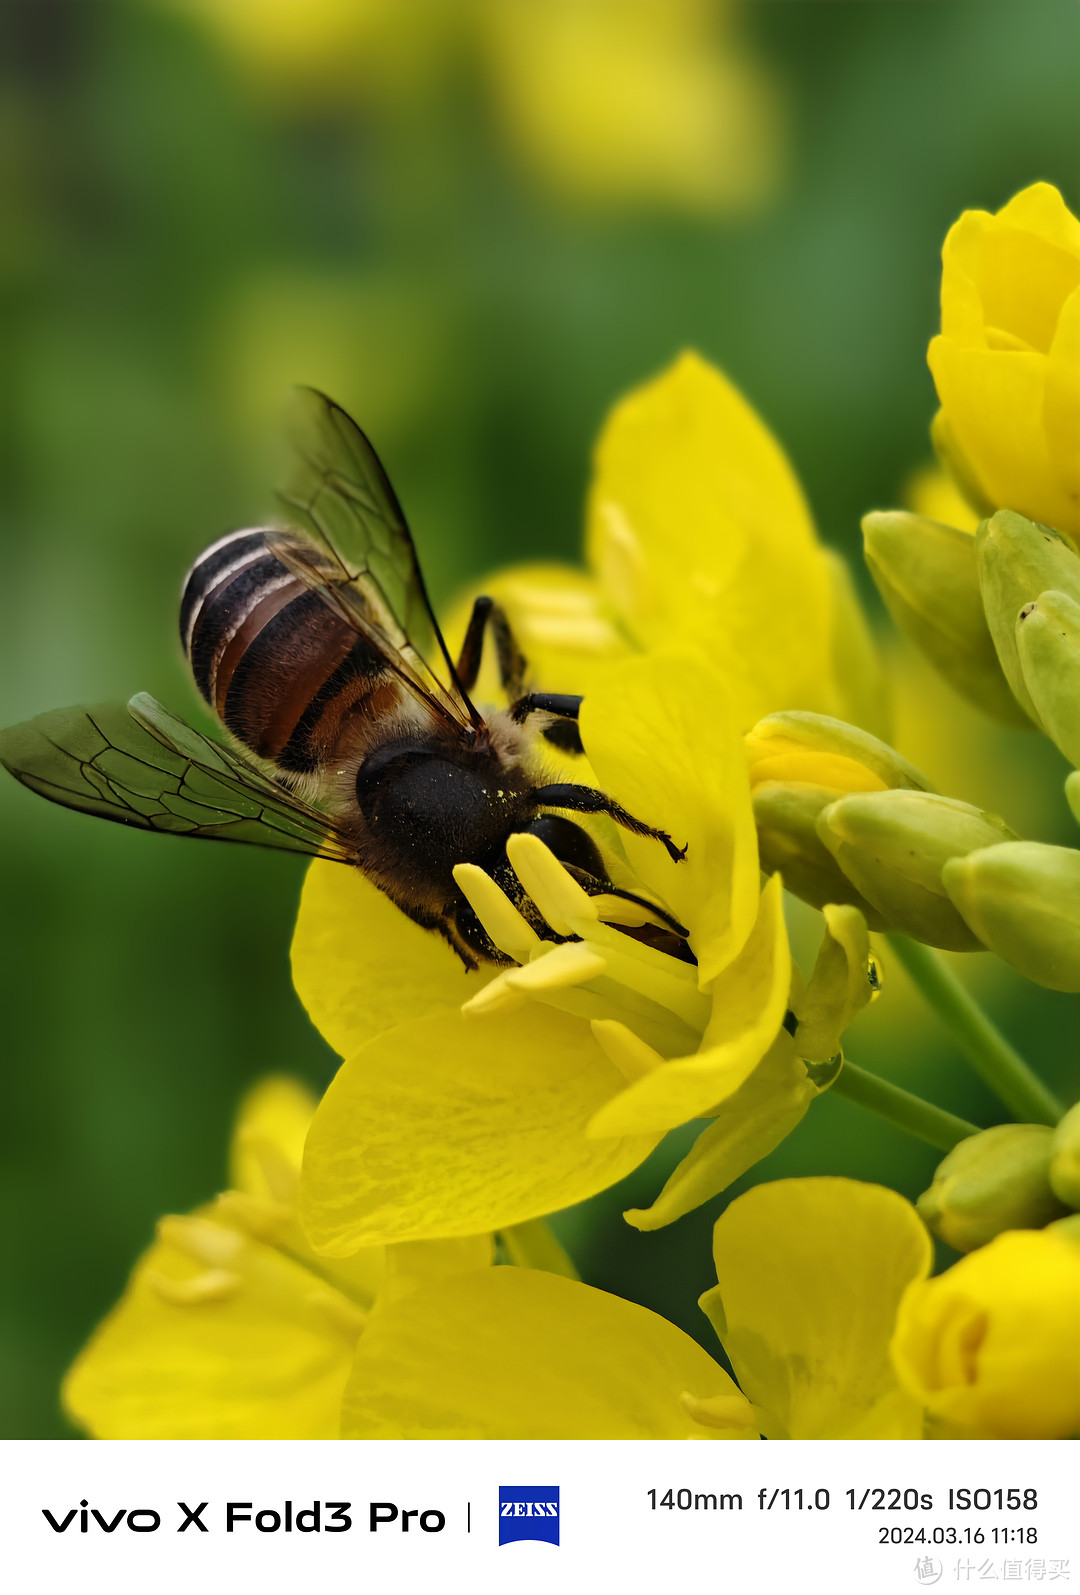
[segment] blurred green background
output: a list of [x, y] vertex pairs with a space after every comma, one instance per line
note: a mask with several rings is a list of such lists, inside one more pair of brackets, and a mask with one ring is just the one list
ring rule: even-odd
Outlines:
[[[186, 566], [210, 538], [267, 514], [277, 416], [290, 382], [326, 386], [371, 432], [406, 507], [436, 595], [491, 566], [534, 555], [575, 557], [592, 439], [613, 398], [691, 343], [727, 369], [790, 450], [826, 538], [855, 556], [861, 512], [898, 501], [906, 474], [925, 459], [933, 393], [923, 357], [937, 318], [938, 254], [946, 229], [964, 207], [996, 208], [1034, 179], [1055, 181], [1075, 211], [1080, 200], [1080, 14], [1070, 0], [722, 5], [702, 0], [74, 0], [8, 0], [0, 9], [0, 276], [3, 286], [3, 723], [71, 702], [121, 699], [142, 688], [197, 719], [175, 634], [178, 587]], [[159, 1214], [186, 1210], [221, 1187], [228, 1130], [239, 1095], [261, 1072], [286, 1069], [322, 1086], [335, 1063], [291, 993], [286, 956], [303, 865], [281, 856], [135, 835], [49, 807], [6, 780], [0, 788], [3, 831], [5, 1076], [0, 1173], [6, 1239], [0, 1323], [0, 1431], [9, 1436], [65, 1435], [55, 1393], [62, 1369], [116, 1295]], [[1032, 738], [992, 732], [900, 656], [897, 738], [944, 789], [997, 807], [1029, 834], [1068, 840], [1055, 759]], [[559, 1220], [588, 1280], [663, 1310], [708, 1343], [695, 1298], [711, 1281], [708, 1238], [720, 1201], [655, 1236], [637, 1236], [618, 1217], [629, 1202], [648, 1204], [683, 1134], [624, 1185]], [[853, 1037], [852, 1054], [982, 1123], [1000, 1116], [891, 972], [886, 994]], [[840, 1101], [827, 1100], [751, 1178], [827, 1170], [885, 1179], [914, 1196], [937, 1159]], [[1077, 1005], [1004, 976], [985, 959], [964, 964], [1009, 1032], [1065, 1090], [1077, 1058]]]

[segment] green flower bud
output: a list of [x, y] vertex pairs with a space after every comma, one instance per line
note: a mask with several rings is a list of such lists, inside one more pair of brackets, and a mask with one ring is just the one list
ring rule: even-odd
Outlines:
[[1016, 625], [1016, 645], [1025, 685], [1043, 727], [1070, 763], [1080, 768], [1080, 604], [1064, 592], [1049, 590], [1021, 608]]
[[928, 792], [895, 791], [851, 793], [822, 811], [817, 822], [818, 835], [854, 886], [892, 927], [933, 946], [959, 951], [978, 949], [980, 942], [951, 902], [942, 883], [942, 868], [949, 859], [1016, 837], [1000, 818], [959, 801]]
[[896, 511], [868, 513], [862, 520], [866, 564], [899, 630], [908, 637], [957, 690], [986, 712], [1012, 725], [1029, 725], [1029, 720], [1017, 703], [1003, 674], [986, 619], [979, 587], [973, 535], [917, 514]]
[[1070, 775], [1065, 781], [1065, 795], [1075, 817], [1080, 823], [1080, 770]]
[[1053, 1130], [1042, 1125], [1006, 1124], [983, 1131], [960, 1142], [939, 1165], [930, 1188], [917, 1200], [917, 1209], [930, 1230], [960, 1252], [968, 1252], [986, 1244], [1005, 1229], [1039, 1229], [1067, 1213], [1050, 1186], [1048, 1177]]
[[948, 895], [979, 940], [1037, 984], [1061, 991], [1080, 992], [1080, 851], [1029, 841], [1014, 841], [973, 851], [944, 865], [942, 879]]
[[975, 538], [976, 561], [986, 618], [1004, 674], [1019, 703], [1037, 724], [1042, 722], [1026, 685], [1017, 645], [1017, 623], [1021, 609], [1051, 588], [1080, 603], [1080, 559], [1068, 544], [1054, 532], [1011, 511], [1000, 511], [980, 526]]
[[755, 788], [751, 797], [758, 834], [760, 867], [769, 874], [781, 872], [786, 889], [815, 908], [822, 908], [826, 903], [851, 904], [860, 909], [871, 929], [887, 930], [888, 924], [851, 884], [818, 836], [816, 826], [819, 814], [836, 800], [836, 789], [810, 785], [768, 782]]
[[1052, 1133], [1051, 1156], [1049, 1171], [1049, 1184], [1057, 1198], [1070, 1208], [1080, 1209], [1080, 1102], [1066, 1114]]

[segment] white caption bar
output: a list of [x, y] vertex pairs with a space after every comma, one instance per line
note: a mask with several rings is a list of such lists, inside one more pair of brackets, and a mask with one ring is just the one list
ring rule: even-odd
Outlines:
[[252, 1587], [262, 1595], [367, 1591], [377, 1586], [409, 1593], [467, 1586], [472, 1591], [597, 1591], [620, 1583], [625, 1591], [667, 1591], [673, 1580], [704, 1579], [707, 1590], [837, 1595], [960, 1590], [1080, 1591], [1075, 1450], [1066, 1442], [796, 1442], [787, 1444], [626, 1442], [11, 1442], [0, 1444], [3, 1550], [6, 1587], [32, 1595], [217, 1594]]

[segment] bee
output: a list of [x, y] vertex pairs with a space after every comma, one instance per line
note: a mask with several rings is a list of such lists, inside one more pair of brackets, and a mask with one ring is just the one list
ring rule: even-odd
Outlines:
[[[677, 861], [686, 850], [591, 786], [542, 778], [539, 744], [545, 739], [565, 753], [581, 752], [577, 696], [525, 691], [526, 663], [501, 608], [488, 597], [476, 598], [459, 656], [452, 659], [435, 616], [401, 506], [368, 438], [342, 409], [315, 389], [299, 389], [290, 418], [291, 466], [279, 495], [289, 521], [230, 533], [206, 549], [188, 573], [180, 602], [181, 641], [198, 689], [228, 735], [227, 743], [205, 737], [144, 693], [121, 705], [55, 710], [0, 734], [0, 759], [15, 778], [50, 801], [144, 830], [263, 845], [330, 859], [358, 868], [414, 922], [443, 936], [470, 970], [481, 961], [506, 962], [454, 881], [454, 866], [469, 861], [491, 874], [543, 936], [559, 940], [520, 887], [507, 860], [506, 841], [517, 831], [537, 834], [590, 894], [613, 896], [634, 905], [627, 933], [687, 952], [684, 929], [662, 909], [611, 884], [595, 841], [567, 813], [605, 815], [633, 834], [657, 839]], [[489, 632], [508, 706], [481, 715], [471, 699]]]

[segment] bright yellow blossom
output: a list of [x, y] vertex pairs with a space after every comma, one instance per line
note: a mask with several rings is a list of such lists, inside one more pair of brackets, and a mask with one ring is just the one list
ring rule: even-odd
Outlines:
[[[257, 1086], [242, 1107], [231, 1156], [232, 1189], [192, 1215], [162, 1219], [155, 1243], [137, 1264], [124, 1296], [81, 1352], [63, 1384], [63, 1401], [72, 1418], [95, 1437], [111, 1439], [211, 1438], [216, 1439], [334, 1438], [338, 1435], [342, 1394], [356, 1345], [387, 1273], [384, 1249], [370, 1249], [337, 1263], [316, 1260], [300, 1231], [294, 1208], [301, 1150], [315, 1102], [306, 1089], [289, 1079], [271, 1078]], [[444, 1266], [474, 1268], [490, 1259], [490, 1241], [485, 1236], [442, 1248], [402, 1248], [396, 1261], [395, 1290], [409, 1277], [424, 1277]]]
[[1065, 1438], [1080, 1432], [1080, 1250], [1059, 1225], [1045, 1230], [1007, 1231], [935, 1279], [912, 1282], [901, 1303], [891, 1350], [903, 1386], [921, 1401], [948, 1437]]
[[733, 1202], [714, 1228], [718, 1285], [701, 1299], [742, 1385], [741, 1392], [715, 1361], [677, 1327], [639, 1306], [554, 1275], [502, 1268], [460, 1273], [377, 1310], [359, 1348], [344, 1400], [342, 1434], [360, 1438], [753, 1438], [917, 1437], [921, 1434], [922, 1408], [899, 1387], [888, 1357], [889, 1338], [903, 1288], [926, 1273], [930, 1243], [911, 1206], [890, 1190], [841, 1179], [806, 1179], [758, 1187]]
[[[820, 1089], [779, 1031], [792, 978], [776, 878], [762, 896], [742, 734], [770, 707], [837, 707], [844, 661], [865, 652], [866, 666], [848, 673], [874, 697], [872, 654], [851, 595], [817, 541], [797, 483], [775, 440], [723, 375], [688, 353], [617, 406], [601, 437], [589, 511], [591, 576], [550, 566], [505, 573], [486, 586], [506, 606], [539, 688], [585, 694], [580, 724], [594, 783], [688, 849], [676, 865], [657, 844], [590, 821], [615, 886], [641, 894], [686, 927], [697, 967], [612, 929], [629, 922], [626, 906], [586, 897], [532, 837], [511, 840], [512, 863], [567, 943], [542, 943], [479, 869], [462, 868], [457, 882], [513, 968], [464, 974], [450, 949], [412, 926], [362, 878], [315, 864], [303, 896], [293, 952], [294, 981], [311, 1017], [346, 1061], [318, 1111], [306, 1154], [302, 1201], [307, 1230], [317, 1250], [338, 1256], [377, 1242], [469, 1234], [520, 1222], [581, 1200], [635, 1168], [669, 1129], [699, 1115], [714, 1119], [705, 1144], [642, 1224], [667, 1223], [763, 1155], [788, 1132]], [[477, 696], [496, 698], [490, 660]]]
[[1037, 183], [1018, 194], [997, 214], [966, 211], [949, 232], [943, 250], [940, 335], [931, 341], [928, 357], [942, 407], [934, 438], [962, 489], [983, 513], [1009, 508], [1074, 538], [1080, 533], [1080, 225], [1052, 184]]

